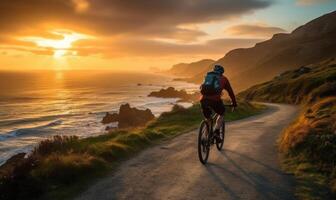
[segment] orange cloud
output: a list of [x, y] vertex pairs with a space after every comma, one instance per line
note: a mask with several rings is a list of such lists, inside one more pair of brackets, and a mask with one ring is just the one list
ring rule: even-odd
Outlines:
[[40, 47], [49, 48], [53, 49], [55, 58], [56, 57], [60, 57], [67, 54], [76, 55], [77, 53], [76, 51], [72, 51], [68, 50], [72, 47], [72, 43], [76, 41], [84, 39], [92, 38], [94, 37], [90, 36], [65, 30], [55, 30], [50, 32], [55, 35], [59, 35], [63, 38], [59, 39], [49, 39], [42, 37], [31, 37], [33, 36], [27, 37], [22, 37], [18, 40], [32, 42], [36, 44], [36, 46]]
[[84, 12], [88, 10], [90, 6], [90, 2], [89, 4], [88, 0], [72, 0], [73, 4], [74, 2], [75, 10], [76, 12], [80, 13]]
[[240, 24], [242, 25], [238, 25], [232, 26], [226, 29], [225, 32], [232, 35], [239, 36], [259, 37], [266, 38], [271, 36], [276, 33], [282, 33], [287, 31], [283, 29], [282, 28], [269, 26], [253, 24]]
[[297, 0], [297, 4], [303, 6], [308, 6], [316, 4], [325, 3], [329, 1], [330, 0]]
[[202, 55], [222, 55], [232, 49], [236, 48], [249, 47], [261, 41], [260, 39], [232, 39], [226, 38], [210, 40], [200, 43], [193, 44], [165, 42], [166, 41], [156, 41], [145, 39], [117, 39], [119, 40], [103, 38], [105, 39], [89, 40], [82, 40], [74, 43], [74, 48], [78, 53], [78, 55], [96, 55], [100, 53], [105, 57], [111, 58], [112, 57], [156, 57], [188, 55], [195, 55], [193, 56]]

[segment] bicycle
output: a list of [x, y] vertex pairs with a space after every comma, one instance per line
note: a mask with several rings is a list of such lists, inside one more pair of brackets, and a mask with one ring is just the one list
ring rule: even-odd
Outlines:
[[[220, 128], [219, 135], [216, 137], [214, 133], [213, 127], [216, 122], [217, 118], [219, 115], [215, 113], [214, 113], [210, 119], [211, 120], [205, 119], [203, 120], [200, 125], [198, 137], [198, 153], [199, 159], [202, 164], [206, 164], [209, 156], [211, 146], [215, 144], [216, 144], [216, 146], [219, 151], [222, 150], [224, 144], [225, 136], [225, 120], [223, 120], [223, 122]], [[232, 105], [223, 105], [226, 107], [232, 107]]]

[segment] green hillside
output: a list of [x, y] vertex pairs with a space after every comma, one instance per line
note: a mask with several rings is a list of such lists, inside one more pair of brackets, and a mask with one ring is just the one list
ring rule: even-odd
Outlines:
[[289, 103], [294, 104], [307, 103], [311, 103], [316, 101], [327, 96], [331, 96], [336, 94], [336, 59], [332, 59], [325, 62], [323, 62], [317, 65], [302, 67], [296, 70], [287, 71], [279, 75], [272, 80], [271, 81], [256, 85], [240, 93], [239, 96], [245, 99], [250, 100], [265, 101], [281, 103]]
[[296, 70], [288, 71], [276, 77], [272, 80], [252, 87], [240, 93], [239, 96], [247, 100], [283, 103], [300, 104], [302, 110], [297, 120], [286, 129], [279, 140], [279, 149], [283, 154], [285, 158], [283, 161], [285, 169], [294, 174], [297, 178], [298, 186], [296, 189], [296, 196], [300, 199], [321, 199], [319, 200], [334, 199], [336, 195], [336, 139], [336, 64], [335, 59], [332, 59], [313, 66], [302, 67]]

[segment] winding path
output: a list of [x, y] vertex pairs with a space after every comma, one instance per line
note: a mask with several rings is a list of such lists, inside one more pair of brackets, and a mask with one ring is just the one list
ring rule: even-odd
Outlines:
[[137, 156], [122, 164], [114, 174], [98, 182], [76, 199], [83, 200], [128, 199], [140, 199], [149, 200], [165, 199], [180, 200], [213, 199], [238, 200], [242, 199], [261, 200], [269, 200], [273, 199], [282, 200], [293, 199], [294, 180], [280, 170], [276, 145], [276, 140], [281, 132], [296, 116], [298, 109], [294, 106], [275, 104], [267, 104], [271, 108], [263, 114], [227, 124], [227, 133], [224, 148], [220, 153], [213, 146], [209, 159], [209, 163], [205, 166], [199, 163], [196, 149], [197, 131], [184, 134], [162, 144], [148, 149]]

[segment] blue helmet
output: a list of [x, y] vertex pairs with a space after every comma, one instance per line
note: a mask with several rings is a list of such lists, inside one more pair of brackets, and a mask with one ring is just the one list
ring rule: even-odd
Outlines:
[[224, 67], [218, 64], [217, 63], [214, 67], [213, 71], [218, 73], [223, 74], [224, 72]]

